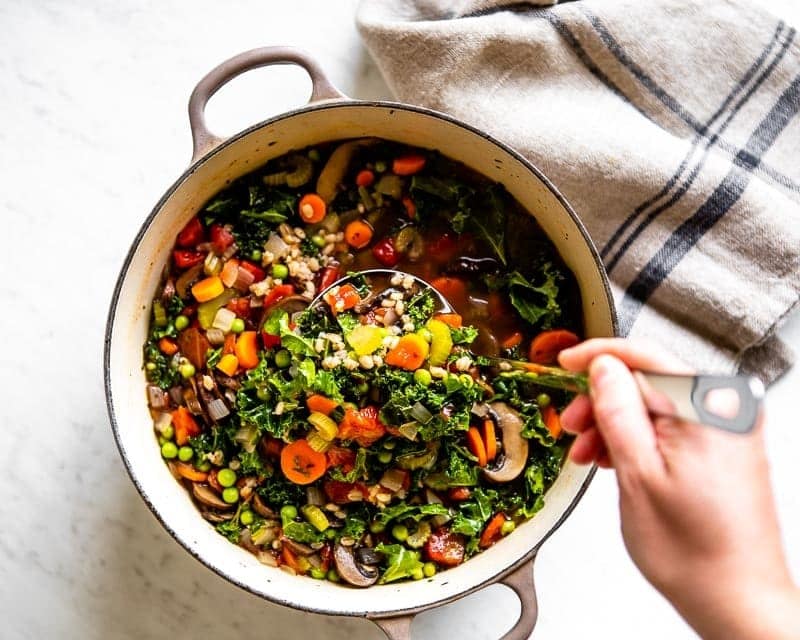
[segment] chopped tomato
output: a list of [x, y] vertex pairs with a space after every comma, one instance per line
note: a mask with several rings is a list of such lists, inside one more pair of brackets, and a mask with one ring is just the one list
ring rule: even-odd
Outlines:
[[324, 297], [325, 302], [329, 305], [333, 313], [336, 314], [354, 307], [362, 300], [356, 289], [351, 284], [345, 284], [328, 292]]
[[216, 253], [222, 254], [234, 243], [234, 237], [231, 231], [222, 225], [216, 224], [212, 224], [210, 228], [210, 239]]
[[334, 266], [329, 266], [321, 271], [320, 282], [317, 290], [322, 291], [330, 286], [340, 278], [340, 272], [338, 267]]
[[281, 345], [281, 340], [280, 336], [271, 334], [261, 330], [260, 335], [264, 350], [268, 350], [277, 347]]
[[370, 170], [366, 169], [359, 172], [356, 177], [355, 181], [357, 186], [362, 187], [368, 187], [372, 185], [375, 179], [375, 174]]
[[195, 216], [190, 220], [177, 236], [177, 246], [185, 248], [194, 247], [203, 241], [204, 231], [201, 221]]
[[250, 261], [242, 260], [240, 263], [239, 268], [243, 269], [249, 272], [254, 278], [254, 282], [260, 282], [266, 278], [266, 274], [264, 270], [260, 267]]
[[294, 287], [290, 284], [283, 284], [272, 288], [266, 295], [263, 300], [264, 309], [269, 307], [286, 297], [294, 294]]
[[471, 494], [471, 490], [467, 487], [454, 487], [448, 490], [448, 497], [451, 501], [458, 502], [464, 501], [470, 498]]
[[328, 499], [335, 504], [345, 504], [360, 501], [366, 499], [369, 494], [369, 489], [362, 483], [350, 483], [334, 480], [326, 480], [323, 485], [323, 489]]
[[355, 452], [350, 449], [333, 445], [328, 450], [326, 453], [329, 467], [341, 467], [342, 472], [349, 473], [354, 467], [356, 455]]
[[446, 263], [453, 259], [458, 251], [458, 243], [455, 237], [449, 233], [445, 233], [428, 243], [427, 248], [426, 255], [429, 256], [438, 263]]
[[424, 551], [426, 559], [447, 567], [456, 566], [464, 561], [465, 549], [464, 539], [462, 535], [450, 532], [445, 526], [432, 533], [425, 543]]
[[342, 440], [353, 440], [363, 447], [369, 447], [386, 433], [386, 428], [380, 421], [378, 417], [378, 411], [376, 407], [370, 405], [360, 410], [348, 409], [339, 426], [338, 438]]
[[379, 263], [388, 268], [393, 268], [399, 263], [400, 257], [394, 245], [393, 239], [390, 237], [386, 237], [375, 244], [372, 249], [373, 256]]
[[187, 269], [201, 263], [205, 260], [205, 256], [203, 253], [190, 250], [173, 250], [173, 260], [177, 268], [183, 270]]
[[225, 306], [228, 310], [232, 311], [242, 318], [249, 318], [252, 310], [249, 297], [242, 297], [238, 298], [234, 298], [228, 302]]

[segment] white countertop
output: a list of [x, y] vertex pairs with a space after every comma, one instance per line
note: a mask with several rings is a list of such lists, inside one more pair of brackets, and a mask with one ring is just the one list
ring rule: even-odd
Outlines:
[[[312, 52], [344, 93], [361, 98], [388, 97], [388, 92], [361, 45], [353, 23], [356, 0], [195, 2], [6, 0], [0, 4], [0, 123], [0, 214], [6, 234], [0, 256], [0, 293], [5, 303], [0, 327], [7, 340], [0, 367], [4, 411], [0, 513], [0, 614], [4, 638], [146, 639], [155, 638], [271, 638], [380, 639], [383, 634], [367, 621], [310, 615], [264, 602], [232, 586], [189, 557], [151, 516], [125, 473], [108, 424], [102, 382], [103, 333], [110, 297], [124, 254], [145, 216], [188, 162], [191, 148], [184, 108], [194, 83], [215, 64], [240, 51], [269, 44], [295, 44]], [[541, 551], [536, 570], [540, 608], [538, 638], [689, 638], [693, 635], [671, 609], [642, 579], [626, 555], [619, 532], [615, 484], [611, 473], [599, 473], [577, 510]], [[769, 444], [779, 509], [794, 575], [800, 577], [800, 474], [794, 458], [800, 447], [796, 400], [800, 370], [795, 369], [769, 391]], [[230, 85], [210, 104], [209, 121], [221, 133], [232, 132], [305, 101], [311, 85], [299, 69], [256, 71]], [[413, 628], [417, 638], [458, 636], [465, 640], [498, 638], [519, 607], [505, 587], [493, 587], [452, 605], [421, 616]], [[800, 11], [793, 0], [771, 0], [768, 4], [800, 26]], [[800, 317], [793, 315], [780, 333], [797, 349], [800, 345]]]

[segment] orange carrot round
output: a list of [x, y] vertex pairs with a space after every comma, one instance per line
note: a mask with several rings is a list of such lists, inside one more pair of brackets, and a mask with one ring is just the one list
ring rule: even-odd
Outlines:
[[532, 362], [540, 364], [553, 364], [557, 362], [558, 353], [563, 350], [574, 346], [580, 341], [577, 335], [565, 329], [554, 329], [541, 332], [533, 339], [530, 346], [528, 359]]
[[551, 436], [555, 439], [557, 439], [561, 433], [562, 429], [559, 415], [556, 409], [551, 404], [541, 409], [542, 418]]
[[328, 416], [339, 406], [338, 402], [320, 394], [311, 394], [305, 401], [310, 412], [318, 412]]
[[423, 337], [416, 334], [406, 334], [400, 338], [396, 345], [386, 354], [385, 361], [386, 364], [411, 371], [415, 371], [421, 367], [428, 355], [430, 347]]
[[480, 537], [479, 542], [480, 548], [487, 548], [489, 547], [499, 540], [502, 535], [502, 527], [506, 520], [505, 515], [502, 512], [495, 514], [486, 526]]
[[160, 339], [158, 345], [161, 352], [168, 356], [174, 355], [178, 350], [178, 346], [175, 341], [169, 338], [165, 337]]
[[344, 238], [348, 245], [356, 249], [361, 249], [367, 246], [370, 242], [373, 236], [373, 229], [369, 224], [362, 220], [354, 220], [346, 226], [344, 233]]
[[487, 455], [485, 446], [477, 427], [470, 427], [467, 433], [467, 444], [469, 449], [478, 459], [477, 463], [479, 467], [485, 467], [487, 463]]
[[326, 213], [326, 205], [324, 200], [318, 195], [314, 193], [309, 193], [302, 197], [298, 205], [299, 214], [303, 221], [310, 224], [314, 224], [324, 220]]
[[309, 484], [317, 480], [325, 473], [327, 460], [325, 454], [313, 450], [305, 439], [299, 439], [285, 446], [281, 451], [280, 458], [282, 470], [287, 479], [296, 484], [303, 485]]
[[423, 169], [426, 163], [426, 159], [424, 156], [417, 154], [408, 154], [399, 157], [394, 160], [392, 169], [395, 174], [404, 176], [416, 174]]
[[355, 181], [357, 186], [362, 187], [367, 187], [371, 186], [374, 182], [375, 177], [373, 171], [366, 169], [361, 171], [357, 175]]
[[431, 280], [431, 286], [443, 296], [449, 303], [457, 308], [467, 305], [467, 289], [465, 281], [457, 277], [441, 276]]
[[235, 344], [234, 351], [235, 355], [238, 359], [238, 364], [245, 369], [253, 369], [259, 364], [257, 334], [255, 331], [244, 331], [239, 336]]
[[495, 424], [493, 420], [488, 418], [483, 421], [483, 439], [485, 443], [487, 461], [491, 461], [495, 459], [497, 454], [497, 445], [495, 429]]

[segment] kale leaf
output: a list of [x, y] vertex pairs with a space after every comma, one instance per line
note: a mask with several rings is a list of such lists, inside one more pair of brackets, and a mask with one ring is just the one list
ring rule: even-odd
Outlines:
[[413, 551], [400, 544], [391, 544], [379, 543], [374, 549], [385, 556], [386, 569], [380, 578], [378, 583], [383, 584], [414, 576], [422, 571], [423, 564], [420, 559], [420, 553], [417, 551]]

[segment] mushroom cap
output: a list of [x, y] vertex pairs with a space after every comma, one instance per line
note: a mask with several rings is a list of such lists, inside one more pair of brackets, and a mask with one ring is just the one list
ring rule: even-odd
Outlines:
[[520, 475], [524, 469], [527, 461], [529, 446], [528, 440], [522, 437], [523, 422], [518, 412], [503, 402], [495, 402], [490, 405], [490, 412], [502, 433], [503, 455], [498, 466], [494, 468], [488, 468], [484, 470], [484, 476], [489, 480], [496, 483], [503, 483], [512, 481]]
[[353, 546], [350, 547], [337, 543], [334, 548], [334, 559], [337, 571], [342, 578], [351, 585], [358, 587], [367, 587], [372, 585], [377, 581], [379, 573], [378, 568], [373, 566], [366, 566], [356, 561]]
[[217, 509], [227, 510], [233, 508], [234, 505], [224, 502], [209, 486], [197, 483], [192, 483], [192, 492], [195, 498], [204, 505]]

